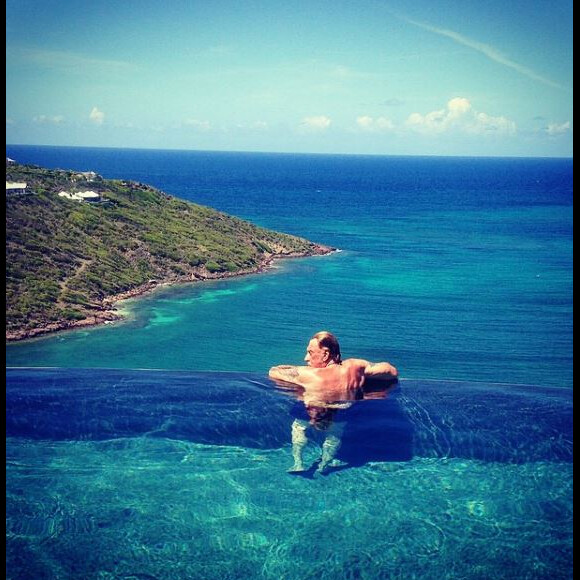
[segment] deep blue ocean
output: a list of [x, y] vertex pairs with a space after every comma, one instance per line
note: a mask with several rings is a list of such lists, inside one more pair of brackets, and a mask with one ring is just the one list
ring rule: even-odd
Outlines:
[[7, 155], [17, 161], [52, 168], [92, 170], [107, 178], [130, 179], [150, 184], [175, 196], [213, 207], [273, 229], [297, 235], [343, 250], [327, 257], [282, 262], [271, 273], [218, 282], [176, 287], [121, 305], [130, 315], [126, 322], [6, 346], [7, 366], [110, 367], [262, 372], [277, 363], [300, 364], [310, 335], [323, 328], [339, 336], [344, 355], [393, 362], [403, 377], [487, 381], [572, 387], [572, 159], [399, 157], [236, 153], [20, 146], [7, 146]]
[[[571, 580], [573, 559], [572, 160], [331, 156], [7, 146], [7, 155], [21, 163], [96, 172], [107, 178], [131, 179], [151, 184], [173, 195], [219, 209], [276, 230], [296, 234], [342, 250], [329, 256], [281, 261], [269, 272], [223, 281], [182, 285], [118, 304], [127, 316], [123, 322], [6, 345], [6, 577], [11, 579], [180, 580], [434, 580]], [[308, 426], [303, 456], [306, 472], [291, 474], [294, 418], [306, 412], [296, 393], [267, 379], [267, 369], [274, 364], [301, 363], [309, 336], [324, 328], [338, 335], [344, 355], [391, 362], [401, 370], [399, 384], [369, 390], [333, 415], [326, 426]], [[321, 474], [317, 469], [328, 434], [336, 434], [335, 457], [345, 464]]]

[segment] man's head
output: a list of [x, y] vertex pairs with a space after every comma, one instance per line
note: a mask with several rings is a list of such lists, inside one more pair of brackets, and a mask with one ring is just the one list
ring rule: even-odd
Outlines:
[[305, 359], [309, 366], [316, 368], [323, 368], [331, 364], [342, 364], [341, 355], [339, 343], [335, 336], [329, 332], [323, 331], [315, 334], [309, 342]]

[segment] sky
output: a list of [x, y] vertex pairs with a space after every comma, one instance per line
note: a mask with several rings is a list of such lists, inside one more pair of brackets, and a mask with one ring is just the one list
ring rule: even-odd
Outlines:
[[401, 155], [572, 157], [573, 107], [573, 0], [164, 0], [6, 0], [6, 143], [11, 144], [235, 151]]

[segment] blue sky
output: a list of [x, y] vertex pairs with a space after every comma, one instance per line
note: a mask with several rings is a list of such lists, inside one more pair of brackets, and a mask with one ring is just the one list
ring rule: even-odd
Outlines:
[[6, 119], [7, 143], [213, 150], [411, 155], [435, 155], [572, 157], [573, 35], [572, 0], [388, 0], [325, 1], [277, 0], [154, 0], [6, 0]]

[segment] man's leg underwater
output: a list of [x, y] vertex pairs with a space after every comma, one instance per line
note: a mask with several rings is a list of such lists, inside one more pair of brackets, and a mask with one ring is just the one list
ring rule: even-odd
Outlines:
[[342, 467], [348, 464], [340, 460], [336, 459], [336, 455], [342, 443], [342, 436], [344, 431], [345, 423], [341, 422], [335, 422], [328, 428], [328, 433], [322, 445], [322, 452], [320, 461], [316, 471], [319, 473], [325, 473], [330, 468]]
[[292, 452], [294, 463], [294, 465], [287, 471], [291, 473], [305, 471], [305, 468], [303, 464], [302, 452], [308, 441], [306, 434], [306, 430], [309, 424], [308, 422], [300, 419], [295, 419], [292, 424], [291, 430], [292, 438]]

